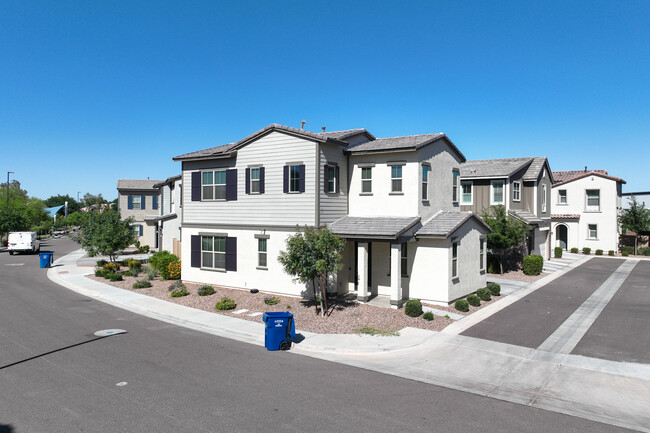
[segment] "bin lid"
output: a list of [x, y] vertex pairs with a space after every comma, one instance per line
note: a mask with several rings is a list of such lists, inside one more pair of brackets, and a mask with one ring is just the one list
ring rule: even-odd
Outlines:
[[291, 318], [293, 317], [292, 313], [288, 312], [265, 312], [263, 315], [263, 321], [265, 322], [270, 318]]

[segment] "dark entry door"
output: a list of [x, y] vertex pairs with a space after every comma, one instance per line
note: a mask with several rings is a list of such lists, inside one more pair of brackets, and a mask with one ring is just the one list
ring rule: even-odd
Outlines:
[[567, 250], [568, 238], [568, 230], [566, 226], [564, 225], [560, 225], [556, 227], [556, 238], [558, 242], [558, 246], [560, 246], [563, 250]]

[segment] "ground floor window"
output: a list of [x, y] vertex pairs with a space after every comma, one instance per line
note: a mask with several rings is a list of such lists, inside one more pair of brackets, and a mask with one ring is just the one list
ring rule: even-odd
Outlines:
[[597, 239], [598, 237], [598, 235], [597, 224], [589, 224], [588, 227], [588, 239]]
[[452, 242], [452, 278], [456, 278], [458, 275], [458, 244], [459, 244], [457, 240], [453, 241]]
[[265, 268], [267, 267], [267, 239], [258, 239], [258, 267]]
[[226, 266], [226, 237], [210, 236], [201, 236], [201, 267], [215, 269], [225, 270]]
[[486, 240], [484, 239], [480, 239], [480, 253], [479, 251], [480, 257], [479, 255], [480, 261], [480, 269], [482, 272], [485, 268], [485, 244]]
[[408, 275], [407, 269], [408, 265], [408, 244], [406, 243], [402, 243], [401, 246], [401, 276], [403, 277], [407, 277]]

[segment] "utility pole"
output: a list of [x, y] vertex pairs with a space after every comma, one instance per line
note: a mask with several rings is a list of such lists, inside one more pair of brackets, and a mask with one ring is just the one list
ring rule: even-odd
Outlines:
[[15, 173], [10, 171], [8, 172], [7, 173], [7, 212], [9, 212], [9, 190], [10, 192], [9, 183], [9, 178], [10, 174], [15, 174]]

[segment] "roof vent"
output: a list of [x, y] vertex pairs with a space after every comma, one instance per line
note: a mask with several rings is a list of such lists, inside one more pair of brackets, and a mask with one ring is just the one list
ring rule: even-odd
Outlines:
[[587, 172], [587, 167], [586, 165], [584, 171]]
[[325, 133], [326, 127], [324, 126], [322, 126], [322, 133]]
[[307, 121], [303, 120], [302, 119], [301, 124], [300, 130], [304, 130], [304, 126], [306, 122]]

